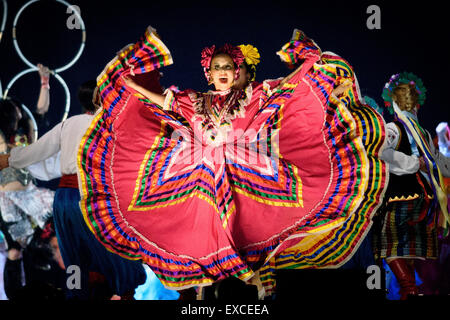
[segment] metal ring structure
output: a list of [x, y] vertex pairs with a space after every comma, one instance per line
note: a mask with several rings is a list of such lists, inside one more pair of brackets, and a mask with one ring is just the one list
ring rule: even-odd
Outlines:
[[[65, 92], [66, 98], [66, 104], [64, 114], [62, 120], [63, 122], [67, 117], [69, 112], [71, 99], [70, 98], [70, 92], [68, 87], [66, 83], [60, 75], [54, 73], [54, 77], [59, 81], [63, 88]], [[10, 81], [3, 94], [3, 98], [6, 98], [10, 89], [12, 86], [18, 79], [26, 74], [40, 70], [36, 67], [34, 65], [33, 68], [26, 69], [19, 73]]]
[[[73, 12], [76, 16], [80, 24], [80, 28], [82, 32], [82, 37], [80, 46], [78, 51], [74, 58], [70, 62], [63, 66], [50, 71], [51, 74], [59, 81], [63, 88], [66, 96], [66, 103], [62, 121], [66, 120], [69, 113], [71, 100], [69, 88], [64, 80], [58, 73], [68, 69], [79, 59], [85, 47], [86, 35], [85, 26], [80, 14], [77, 10], [73, 10]], [[20, 16], [25, 9], [32, 4], [41, 0], [30, 0], [20, 8], [14, 19], [12, 32], [14, 48], [23, 62], [30, 67], [30, 68], [23, 71], [16, 75], [9, 83], [4, 92], [2, 92], [2, 88], [0, 83], [0, 95], [5, 98], [13, 84], [21, 77], [26, 74], [34, 71], [38, 71], [38, 68], [27, 59], [20, 50], [16, 35], [16, 26]], [[63, 0], [55, 0], [71, 9], [72, 5]], [[2, 0], [5, 7], [6, 5], [6, 0]], [[5, 13], [4, 15], [6, 20]]]
[[[16, 15], [15, 20], [14, 18], [12, 33], [14, 46], [21, 60], [31, 68], [35, 67], [22, 53], [18, 44], [16, 30], [16, 26], [19, 18], [22, 13], [27, 7], [36, 2], [41, 0], [31, 0], [22, 6]], [[81, 27], [82, 35], [82, 39], [81, 44], [77, 53], [71, 61], [65, 65], [54, 70], [55, 73], [61, 72], [71, 67], [80, 57], [85, 46], [86, 36], [85, 26], [80, 14], [79, 14], [77, 10], [73, 10], [74, 14], [76, 15]], [[65, 5], [69, 8], [73, 6], [63, 0], [55, 0], [55, 1]]]
[[2, 21], [0, 25], [0, 41], [1, 41], [7, 18], [7, 10], [8, 8], [6, 0], [2, 0], [3, 6], [3, 12]]
[[[8, 9], [6, 0], [2, 0], [3, 8], [3, 12], [2, 21], [0, 25], [0, 41], [1, 43], [2, 36], [4, 31], [7, 18], [7, 11]], [[0, 96], [3, 96], [3, 91], [1, 81], [0, 79]]]
[[60, 83], [62, 85], [65, 92], [66, 98], [66, 104], [64, 114], [63, 113], [62, 121], [64, 121], [67, 119], [70, 107], [71, 101], [70, 92], [68, 87], [66, 83], [63, 79], [59, 74], [55, 73], [54, 76]]

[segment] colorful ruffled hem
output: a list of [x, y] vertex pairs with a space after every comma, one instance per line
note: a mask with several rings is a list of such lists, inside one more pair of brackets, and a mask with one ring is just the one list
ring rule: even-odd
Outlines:
[[[381, 115], [371, 107], [362, 101], [357, 80], [352, 68], [349, 63], [337, 55], [330, 52], [326, 52], [321, 55], [321, 61], [325, 64], [316, 68], [322, 72], [326, 72], [326, 67], [335, 66], [337, 76], [336, 87], [341, 84], [350, 80], [352, 84], [339, 98], [333, 95], [330, 100], [333, 105], [343, 106], [351, 112], [357, 127], [357, 135], [361, 137], [367, 154], [368, 183], [365, 189], [363, 198], [354, 212], [345, 221], [342, 225], [327, 232], [306, 236], [298, 244], [283, 251], [276, 257], [271, 259], [260, 269], [260, 276], [267, 296], [273, 294], [276, 288], [275, 273], [277, 269], [338, 268], [347, 262], [357, 250], [370, 229], [372, 225], [372, 219], [380, 206], [387, 188], [388, 176], [388, 169], [385, 163], [378, 157], [384, 148], [385, 138], [385, 123]], [[294, 35], [295, 39], [285, 45], [279, 54], [289, 63], [294, 64], [304, 58], [305, 52], [297, 48], [292, 48], [298, 39], [306, 37], [301, 31], [295, 30]], [[322, 51], [311, 41], [306, 41], [316, 54]]]
[[[239, 165], [227, 165], [229, 180], [222, 178], [217, 185], [206, 176], [202, 167], [184, 178], [185, 183], [171, 182], [168, 189], [156, 196], [153, 190], [162, 183], [159, 177], [168, 164], [160, 160], [175, 150], [176, 142], [166, 136], [170, 128], [180, 128], [186, 125], [181, 119], [144, 99], [139, 99], [128, 91], [120, 79], [121, 75], [151, 72], [172, 63], [170, 52], [149, 27], [139, 43], [125, 47], [108, 65], [97, 80], [103, 110], [97, 114], [81, 143], [79, 151], [81, 206], [85, 220], [91, 230], [107, 249], [129, 259], [139, 259], [148, 264], [166, 287], [176, 289], [206, 285], [229, 276], [235, 276], [243, 280], [253, 277], [253, 269], [257, 269], [273, 255], [296, 244], [302, 239], [314, 234], [321, 235], [333, 232], [333, 238], [339, 234], [349, 248], [355, 248], [370, 225], [367, 218], [376, 206], [384, 185], [385, 173], [377, 162], [378, 179], [373, 180], [374, 160], [369, 159], [365, 145], [382, 144], [379, 135], [369, 144], [369, 135], [361, 129], [362, 116], [346, 107], [344, 103], [333, 103], [331, 93], [340, 76], [341, 69], [334, 64], [317, 64], [318, 54], [308, 54], [301, 72], [280, 87], [268, 93], [254, 120], [267, 132], [267, 141], [283, 132], [282, 123], [292, 122], [293, 109], [308, 113], [307, 105], [297, 104], [292, 98], [298, 90], [310, 99], [315, 116], [322, 116], [320, 123], [321, 140], [317, 142], [328, 156], [325, 166], [330, 168], [329, 179], [320, 199], [304, 213], [294, 216], [291, 221], [262, 241], [252, 241], [236, 246], [235, 242], [245, 230], [244, 226], [234, 226], [232, 222], [241, 211], [240, 202], [253, 200], [274, 209], [303, 208], [305, 199], [302, 190], [309, 178], [301, 178], [298, 161], [290, 161], [287, 151], [279, 151], [287, 146], [268, 143], [270, 154], [277, 154], [280, 159], [275, 171], [281, 175], [268, 178], [283, 180], [286, 196], [281, 196], [264, 186], [267, 178]], [[150, 214], [154, 210], [184, 203], [193, 204], [193, 199], [214, 208], [218, 215], [224, 239], [218, 241], [219, 247], [202, 256], [194, 256], [169, 250], [140, 233], [136, 226], [138, 215], [126, 215], [128, 210]], [[126, 149], [130, 146], [117, 145], [121, 135], [121, 126], [126, 126], [124, 116], [140, 113], [136, 100], [152, 114], [149, 126], [155, 125], [155, 132], [159, 132], [148, 145], [148, 149], [141, 164], [130, 204], [119, 202], [122, 180], [116, 180], [114, 168], [124, 158], [116, 159], [116, 148]], [[334, 260], [344, 259], [347, 249], [335, 252]], [[316, 252], [327, 243], [317, 241], [310, 249]], [[347, 225], [359, 225], [356, 233], [347, 232]], [[359, 210], [364, 210], [364, 214], [355, 214]], [[317, 111], [318, 103], [324, 108]], [[134, 180], [128, 176], [119, 178]], [[249, 181], [252, 173], [256, 177]]]

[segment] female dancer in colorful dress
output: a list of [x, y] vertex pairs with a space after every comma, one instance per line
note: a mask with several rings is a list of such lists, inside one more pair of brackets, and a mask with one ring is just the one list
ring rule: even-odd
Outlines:
[[[322, 233], [342, 226], [350, 217], [361, 216], [365, 219], [372, 211], [360, 209], [361, 203], [367, 203], [365, 193], [372, 177], [368, 155], [354, 118], [343, 102], [331, 100], [331, 93], [336, 88], [341, 72], [337, 64], [322, 62], [320, 50], [303, 34], [281, 52], [303, 63], [286, 78], [258, 83], [253, 82], [244, 89], [232, 89], [244, 57], [238, 48], [228, 45], [218, 48], [213, 46], [202, 51], [202, 65], [207, 79], [216, 89], [203, 93], [193, 90], [156, 92], [135, 83], [131, 76], [149, 72], [172, 63], [170, 52], [150, 26], [141, 40], [123, 49], [106, 67], [97, 80], [103, 109], [93, 120], [80, 145], [79, 164], [81, 171], [81, 206], [86, 222], [99, 241], [109, 249], [129, 259], [141, 260], [148, 264], [166, 287], [178, 290], [195, 286], [204, 286], [231, 276], [247, 281], [271, 257], [297, 243], [306, 235]], [[384, 188], [382, 171], [374, 188], [376, 196]], [[363, 233], [368, 223], [359, 223]], [[379, 199], [375, 197], [371, 204], [376, 205]]]
[[[257, 270], [255, 276], [246, 282], [244, 282], [234, 277], [227, 278], [221, 281], [215, 282], [211, 287], [199, 288], [199, 293], [197, 296], [204, 300], [226, 300], [231, 298], [238, 299], [243, 298], [253, 300], [264, 297], [264, 290]], [[242, 53], [244, 58], [243, 62], [239, 66], [239, 77], [234, 82], [233, 88], [240, 90], [245, 89], [252, 82], [256, 80], [256, 66], [260, 61], [260, 55], [257, 48], [249, 44], [243, 44], [238, 46]]]

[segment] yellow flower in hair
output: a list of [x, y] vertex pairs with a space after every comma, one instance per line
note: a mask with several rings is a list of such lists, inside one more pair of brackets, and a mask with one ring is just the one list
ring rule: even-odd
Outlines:
[[249, 45], [241, 45], [237, 46], [241, 49], [241, 51], [245, 58], [245, 62], [249, 65], [257, 65], [260, 61], [260, 55], [257, 48], [253, 46], [248, 44]]

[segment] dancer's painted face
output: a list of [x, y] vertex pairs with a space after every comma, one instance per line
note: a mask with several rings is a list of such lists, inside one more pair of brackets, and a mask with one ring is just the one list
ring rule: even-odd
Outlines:
[[231, 57], [226, 54], [218, 54], [212, 59], [210, 67], [210, 75], [212, 82], [214, 85], [216, 90], [221, 91], [227, 90], [233, 85], [235, 74], [235, 70], [233, 61]]
[[408, 84], [403, 83], [395, 87], [393, 91], [393, 99], [397, 104], [400, 109], [405, 111], [414, 112], [416, 111], [416, 107], [418, 103], [418, 94], [414, 87]]

